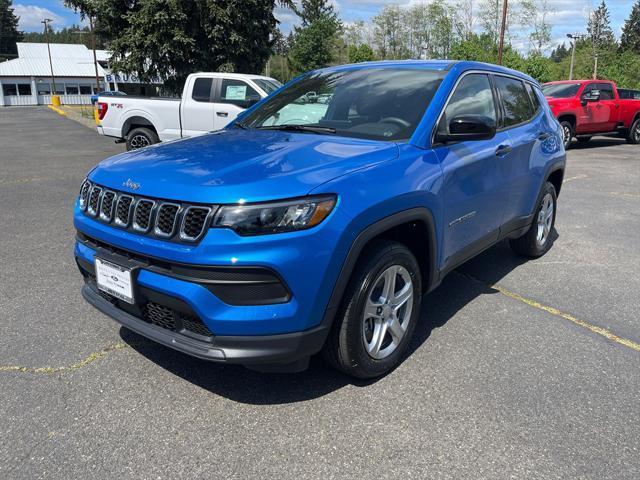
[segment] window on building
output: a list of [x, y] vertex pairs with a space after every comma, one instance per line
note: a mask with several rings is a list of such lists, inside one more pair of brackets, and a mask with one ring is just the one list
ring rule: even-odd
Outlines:
[[78, 95], [79, 93], [79, 85], [76, 83], [65, 83], [66, 94], [69, 95]]
[[10, 83], [3, 83], [3, 85], [4, 95], [9, 96], [13, 96], [17, 95], [17, 89], [16, 84]]
[[18, 90], [18, 94], [21, 96], [31, 96], [31, 84], [27, 83], [20, 83], [22, 84], [17, 84]]
[[65, 90], [64, 85], [65, 84], [56, 82], [55, 85], [55, 94], [59, 95], [63, 95], [65, 94]]
[[37, 91], [38, 95], [49, 95], [51, 92], [51, 86], [49, 83], [45, 83], [39, 82], [37, 85]]
[[92, 86], [90, 85], [86, 85], [80, 84], [79, 88], [80, 94], [85, 95], [91, 95], [92, 93]]

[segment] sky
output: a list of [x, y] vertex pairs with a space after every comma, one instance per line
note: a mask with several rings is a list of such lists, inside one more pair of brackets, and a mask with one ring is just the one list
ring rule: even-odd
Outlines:
[[[42, 31], [41, 19], [48, 18], [53, 20], [52, 25], [54, 29], [81, 23], [80, 17], [71, 10], [65, 8], [62, 0], [14, 0], [15, 13], [20, 17], [19, 27], [24, 31]], [[596, 0], [547, 0], [548, 4], [555, 12], [550, 16], [549, 21], [552, 26], [552, 36], [554, 44], [559, 44], [566, 40], [566, 33], [586, 32], [586, 24], [589, 11], [597, 7], [600, 2]], [[394, 4], [404, 6], [419, 3], [425, 3], [425, 0], [331, 0], [344, 22], [369, 21], [386, 5]], [[612, 27], [618, 38], [623, 24], [630, 13], [634, 0], [606, 0], [610, 12]], [[280, 29], [287, 34], [298, 22], [297, 18], [291, 11], [280, 8], [276, 8], [276, 16], [281, 23]], [[513, 43], [515, 47], [521, 50], [526, 49], [526, 42], [516, 38]], [[524, 32], [516, 32], [517, 36], [524, 37]], [[445, 0], [453, 4], [456, 0]]]

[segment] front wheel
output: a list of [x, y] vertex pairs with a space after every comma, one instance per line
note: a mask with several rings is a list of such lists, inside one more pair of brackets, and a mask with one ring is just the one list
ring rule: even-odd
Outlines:
[[562, 128], [563, 140], [563, 142], [565, 150], [569, 148], [571, 144], [571, 142], [573, 135], [573, 127], [571, 123], [567, 121], [561, 121], [560, 124]]
[[402, 361], [418, 321], [422, 290], [420, 269], [417, 260], [410, 250], [401, 243], [383, 240], [374, 243], [365, 253], [362, 260], [356, 268], [345, 293], [344, 301], [323, 350], [323, 355], [330, 365], [352, 376], [359, 378], [374, 378], [389, 372]]
[[145, 147], [159, 142], [159, 139], [156, 133], [152, 130], [148, 128], [143, 127], [139, 127], [130, 131], [126, 138], [126, 147], [127, 151], [133, 150]]
[[640, 118], [634, 121], [627, 135], [626, 139], [628, 143], [633, 144], [640, 144]]
[[550, 249], [552, 242], [551, 237], [555, 223], [557, 196], [555, 188], [552, 183], [546, 182], [541, 193], [540, 197], [530, 229], [522, 236], [518, 238], [510, 240], [510, 246], [518, 254], [528, 257], [536, 258], [542, 256]]

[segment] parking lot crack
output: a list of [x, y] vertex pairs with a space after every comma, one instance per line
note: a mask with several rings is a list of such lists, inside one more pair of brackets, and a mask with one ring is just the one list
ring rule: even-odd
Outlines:
[[535, 300], [526, 298], [499, 285], [485, 282], [469, 274], [460, 272], [455, 272], [463, 277], [475, 282], [480, 283], [508, 297], [550, 314], [568, 321], [591, 332], [606, 338], [611, 341], [619, 344], [636, 351], [640, 352], [640, 344], [629, 339], [620, 336], [607, 329], [577, 318], [569, 313], [563, 312], [557, 308], [545, 305]]
[[104, 357], [113, 352], [130, 347], [130, 345], [122, 342], [119, 342], [108, 346], [98, 351], [93, 352], [78, 362], [70, 365], [54, 367], [49, 366], [37, 367], [31, 367], [15, 365], [0, 365], [0, 372], [13, 372], [35, 374], [43, 374], [48, 375], [60, 373], [68, 373], [76, 371], [85, 367]]

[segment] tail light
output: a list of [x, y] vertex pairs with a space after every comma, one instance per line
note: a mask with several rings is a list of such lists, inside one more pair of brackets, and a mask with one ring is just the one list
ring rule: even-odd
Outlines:
[[98, 119], [101, 120], [103, 119], [108, 109], [108, 104], [103, 102], [98, 102], [97, 106], [98, 112]]

